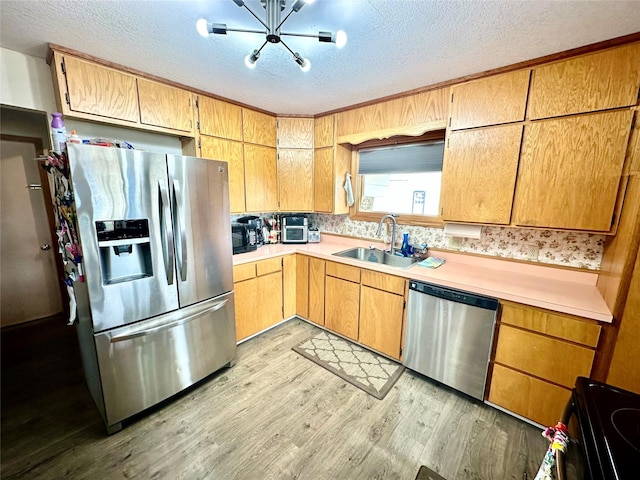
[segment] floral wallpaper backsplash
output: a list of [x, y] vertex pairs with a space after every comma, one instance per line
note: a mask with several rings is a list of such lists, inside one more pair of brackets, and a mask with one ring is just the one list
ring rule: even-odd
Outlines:
[[[459, 249], [450, 247], [450, 237], [446, 237], [442, 229], [413, 226], [398, 225], [397, 241], [401, 242], [403, 232], [408, 232], [411, 244], [419, 246], [425, 242], [429, 247], [449, 249], [497, 257], [527, 260], [528, 246], [538, 246], [538, 263], [568, 266], [599, 271], [602, 258], [605, 236], [596, 234], [505, 227], [483, 226], [480, 239], [462, 238]], [[317, 226], [321, 232], [332, 233], [380, 241], [377, 236], [378, 222], [353, 221], [346, 215], [309, 214], [309, 225]]]

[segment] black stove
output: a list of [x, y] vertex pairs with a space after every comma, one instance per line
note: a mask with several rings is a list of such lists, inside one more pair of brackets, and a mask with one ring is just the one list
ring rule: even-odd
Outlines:
[[573, 411], [577, 416], [586, 466], [592, 480], [623, 480], [640, 478], [640, 395], [579, 376], [572, 394]]

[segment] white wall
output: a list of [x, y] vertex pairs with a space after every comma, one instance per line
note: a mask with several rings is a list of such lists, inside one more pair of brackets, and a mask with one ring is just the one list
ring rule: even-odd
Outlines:
[[[0, 104], [24, 109], [40, 111], [47, 114], [47, 124], [51, 121], [50, 113], [57, 111], [52, 78], [50, 68], [44, 59], [34, 57], [0, 47]], [[127, 141], [137, 149], [162, 153], [181, 154], [182, 148], [180, 140], [176, 137], [137, 130], [65, 118], [65, 125], [68, 133], [75, 129], [80, 137], [85, 138], [100, 137]], [[51, 148], [46, 144], [44, 148]]]

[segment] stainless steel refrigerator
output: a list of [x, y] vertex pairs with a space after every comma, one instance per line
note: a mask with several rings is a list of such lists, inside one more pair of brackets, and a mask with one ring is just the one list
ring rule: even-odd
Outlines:
[[78, 331], [83, 363], [88, 384], [110, 434], [122, 428], [121, 422], [194, 384], [222, 367], [232, 365], [236, 355], [232, 259], [227, 166], [224, 162], [95, 146], [69, 144], [69, 161], [85, 281], [74, 282], [78, 317]]

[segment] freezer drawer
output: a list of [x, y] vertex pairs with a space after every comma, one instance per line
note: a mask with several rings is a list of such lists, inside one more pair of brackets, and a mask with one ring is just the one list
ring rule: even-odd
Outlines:
[[136, 324], [95, 335], [96, 348], [103, 391], [107, 427], [111, 426], [181, 391], [234, 360], [236, 353], [233, 291], [210, 300]]

